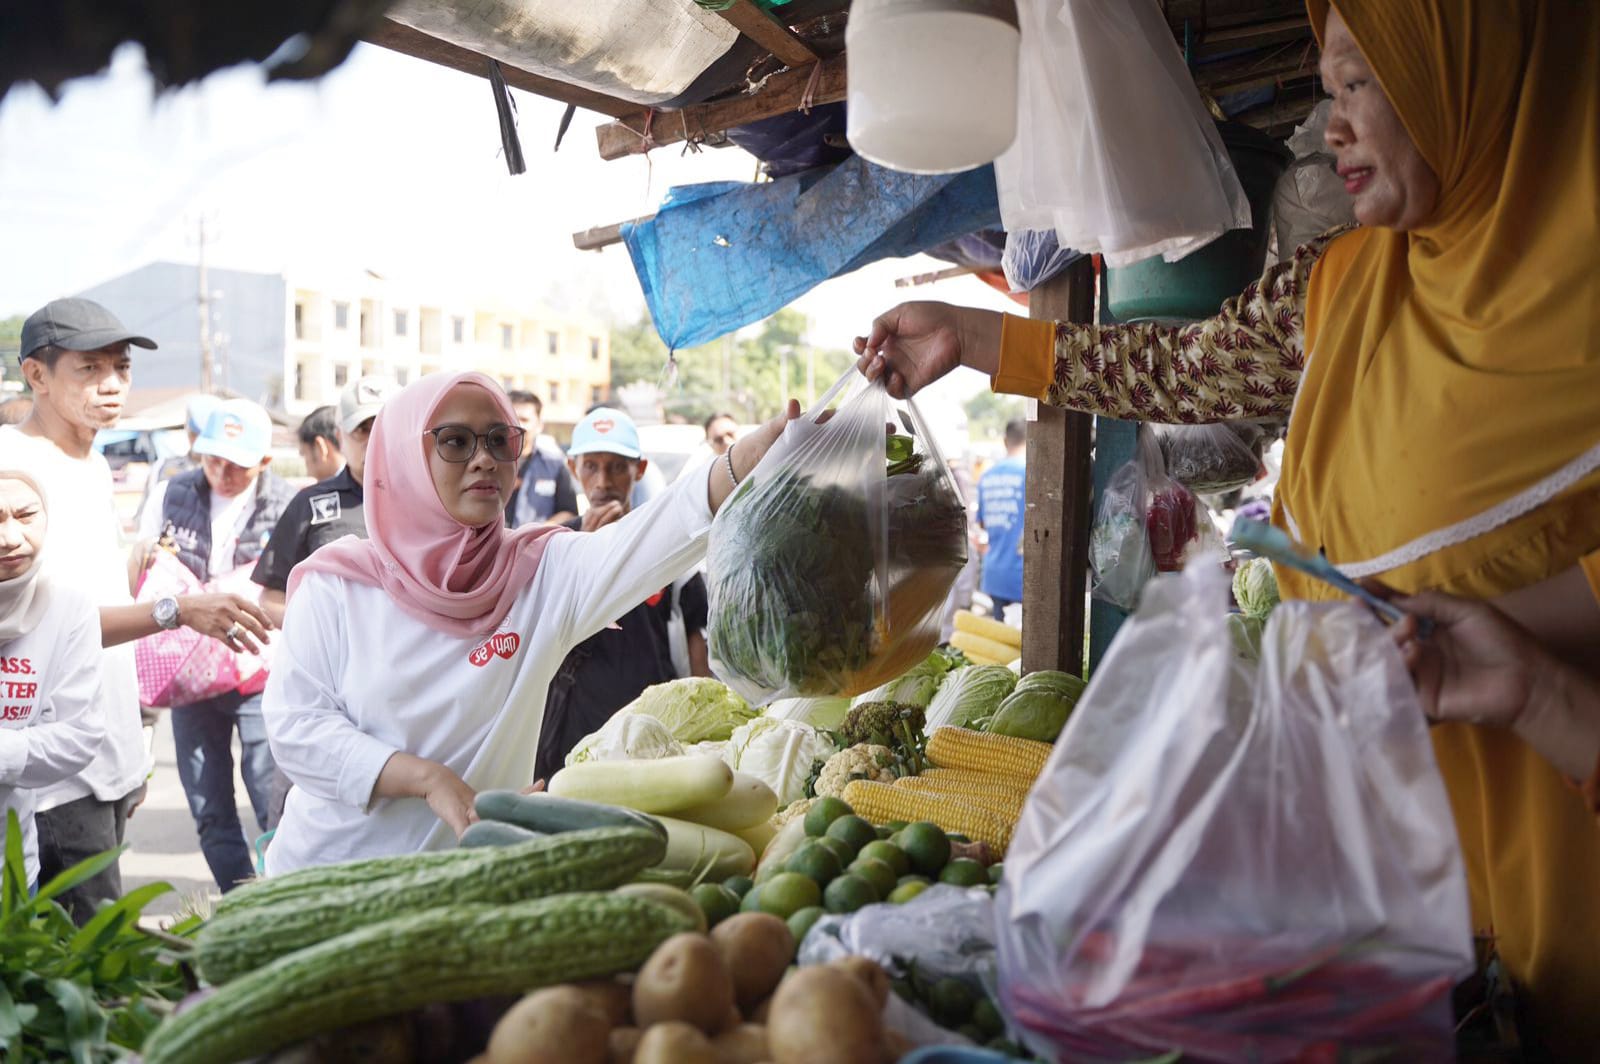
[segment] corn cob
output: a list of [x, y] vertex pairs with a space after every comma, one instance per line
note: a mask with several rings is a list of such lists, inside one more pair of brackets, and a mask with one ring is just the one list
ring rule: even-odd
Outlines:
[[1008, 664], [1021, 655], [1020, 648], [966, 631], [957, 631], [951, 637], [950, 644], [968, 655], [992, 659], [1002, 664]]
[[638, 967], [666, 937], [692, 928], [686, 915], [643, 898], [614, 894], [567, 894], [518, 904], [446, 906], [403, 916], [334, 938], [284, 957], [217, 990], [215, 994], [160, 1025], [143, 1047], [145, 1064], [222, 1064], [255, 1057], [316, 1034], [435, 1003], [520, 992], [543, 986], [609, 975]]
[[1053, 748], [1052, 744], [942, 726], [934, 731], [927, 744], [927, 753], [930, 760], [940, 768], [977, 770], [1019, 777], [1029, 785], [1041, 772]]
[[954, 617], [954, 627], [959, 631], [963, 631], [1020, 649], [1022, 644], [1022, 634], [1021, 630], [992, 618], [978, 616], [967, 610], [958, 610]]
[[949, 832], [962, 834], [973, 840], [988, 843], [998, 854], [1003, 854], [1009, 843], [1015, 821], [986, 806], [938, 791], [917, 791], [872, 781], [856, 780], [846, 784], [842, 797], [857, 814], [873, 822], [929, 820]]
[[1024, 795], [1031, 788], [1031, 782], [1012, 776], [985, 770], [956, 768], [940, 768], [934, 767], [927, 770], [916, 776], [905, 778], [923, 780], [953, 786], [959, 786], [967, 784], [988, 784], [1003, 785]]
[[[940, 795], [973, 802], [999, 813], [1014, 822], [1020, 815], [1027, 791], [1002, 782], [987, 784], [968, 783], [954, 784], [938, 780], [930, 780], [924, 777], [907, 777], [894, 782], [893, 787], [914, 792]], [[996, 776], [991, 779], [1003, 781], [1008, 778]]]
[[336, 936], [408, 913], [454, 903], [514, 903], [567, 891], [608, 888], [624, 882], [664, 857], [667, 845], [649, 828], [610, 827], [558, 834], [510, 846], [472, 849], [478, 859], [391, 877], [366, 885], [329, 890], [315, 897], [221, 914], [202, 926], [196, 957], [200, 972], [209, 983], [220, 985], [266, 965], [284, 955]]

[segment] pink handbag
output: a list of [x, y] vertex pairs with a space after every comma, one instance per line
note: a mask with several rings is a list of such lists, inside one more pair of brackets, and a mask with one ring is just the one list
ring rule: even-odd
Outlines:
[[[235, 652], [220, 641], [185, 627], [159, 632], [135, 641], [134, 649], [141, 704], [149, 706], [183, 706], [258, 683], [267, 662], [257, 655]], [[162, 598], [223, 591], [259, 600], [259, 589], [248, 580], [248, 565], [204, 584], [168, 549], [155, 548], [141, 577], [136, 600], [150, 603]]]

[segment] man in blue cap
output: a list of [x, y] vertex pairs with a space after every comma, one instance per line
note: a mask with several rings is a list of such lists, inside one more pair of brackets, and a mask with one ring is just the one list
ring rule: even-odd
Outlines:
[[[96, 432], [116, 426], [132, 381], [131, 347], [155, 349], [155, 342], [127, 328], [106, 308], [88, 299], [72, 298], [53, 301], [26, 318], [20, 341], [21, 371], [35, 398], [32, 412], [21, 425], [0, 427], [0, 461], [42, 477], [51, 495], [51, 549], [44, 564], [52, 580], [79, 589], [99, 605], [103, 646], [100, 703], [106, 730], [92, 763], [80, 775], [34, 793], [43, 882], [83, 859], [121, 845], [127, 818], [141, 799], [151, 762], [144, 742], [132, 640], [183, 625], [210, 637], [235, 642], [266, 637], [266, 616], [245, 599], [223, 593], [166, 598], [154, 605], [135, 603], [130, 592], [126, 554], [119, 541], [111, 475], [106, 459], [93, 448]], [[115, 863], [57, 897], [79, 924], [89, 920], [98, 904], [121, 896], [120, 871]]]
[[[571, 651], [550, 684], [534, 777], [548, 779], [578, 742], [651, 685], [675, 679], [670, 633], [676, 615], [686, 629], [691, 675], [710, 676], [705, 630], [709, 607], [703, 578], [696, 572], [665, 587]], [[574, 428], [567, 464], [588, 502], [587, 512], [566, 522], [567, 527], [590, 532], [620, 519], [632, 509], [633, 489], [648, 467], [633, 420], [623, 411], [603, 407], [594, 409]]]
[[[163, 500], [162, 538], [200, 581], [209, 581], [243, 566], [254, 567], [286, 507], [296, 493], [291, 484], [270, 472], [272, 423], [265, 410], [251, 401], [235, 399], [220, 403], [191, 447], [201, 466], [172, 479]], [[254, 872], [235, 799], [232, 737], [238, 732], [241, 754], [241, 773], [261, 831], [267, 830], [275, 771], [260, 707], [266, 676], [262, 671], [236, 689], [189, 705], [170, 707], [179, 775], [197, 828], [201, 848], [219, 888], [226, 893]]]
[[202, 432], [209, 417], [222, 400], [215, 396], [203, 393], [196, 393], [188, 398], [185, 405], [185, 429], [191, 451], [164, 459], [149, 473], [138, 513], [138, 533], [141, 540], [151, 540], [160, 534], [163, 500], [167, 486], [173, 477], [198, 467], [198, 460], [192, 451], [193, 444]]

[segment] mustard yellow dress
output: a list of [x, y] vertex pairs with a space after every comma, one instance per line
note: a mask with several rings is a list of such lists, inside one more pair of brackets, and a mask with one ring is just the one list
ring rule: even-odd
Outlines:
[[[1403, 592], [1430, 588], [1478, 598], [1495, 597], [1583, 565], [1600, 599], [1600, 5], [1519, 0], [1342, 0], [1337, 6], [1419, 150], [1441, 180], [1436, 215], [1415, 232], [1359, 229], [1328, 234], [1274, 267], [1212, 319], [1183, 327], [1081, 325], [1006, 319], [995, 389], [1117, 418], [1182, 423], [1254, 417], [1289, 417], [1284, 472], [1274, 501], [1274, 520], [1353, 576], [1378, 576]], [[1465, 859], [1476, 932], [1491, 935], [1532, 1021], [1532, 1031], [1563, 1060], [1600, 1060], [1600, 829], [1586, 800], [1554, 769], [1508, 731], [1451, 724], [1433, 732]], [[1327, 598], [1331, 588], [1280, 572], [1286, 597]], [[1319, 34], [1328, 8], [1313, 0], [1310, 11]]]

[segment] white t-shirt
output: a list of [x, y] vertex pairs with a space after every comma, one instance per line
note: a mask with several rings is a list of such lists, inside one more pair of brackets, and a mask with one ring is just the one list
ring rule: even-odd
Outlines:
[[266, 858], [269, 876], [337, 861], [455, 846], [454, 835], [421, 799], [372, 799], [373, 786], [389, 757], [400, 751], [444, 763], [476, 790], [525, 787], [531, 782], [548, 685], [569, 651], [701, 560], [711, 519], [705, 477], [682, 478], [653, 503], [594, 533], [553, 533], [534, 579], [521, 592], [498, 630], [486, 640], [445, 636], [399, 610], [384, 590], [320, 573], [308, 573], [289, 604], [277, 657], [265, 691], [263, 711], [275, 760], [294, 784]]
[[210, 576], [217, 576], [233, 570], [235, 551], [244, 526], [254, 509], [259, 481], [259, 477], [236, 496], [229, 498], [212, 491], [209, 496], [211, 531]]
[[91, 762], [104, 731], [99, 697], [101, 665], [100, 628], [97, 606], [79, 590], [50, 585], [43, 577], [35, 594], [47, 597], [49, 605], [35, 630], [0, 645], [0, 840], [5, 839], [5, 810], [17, 811], [29, 881], [38, 879], [39, 865], [34, 819], [35, 789], [72, 778]]
[[[40, 478], [50, 498], [44, 574], [61, 587], [78, 588], [98, 607], [131, 605], [126, 556], [120, 540], [110, 468], [102, 455], [92, 452], [86, 460], [68, 456], [48, 439], [26, 435], [14, 426], [0, 427], [0, 462], [15, 464]], [[116, 801], [138, 789], [152, 767], [143, 736], [132, 642], [101, 651], [100, 703], [105, 729], [93, 762], [75, 777], [36, 791], [36, 809], [43, 811], [92, 794], [103, 801]]]

